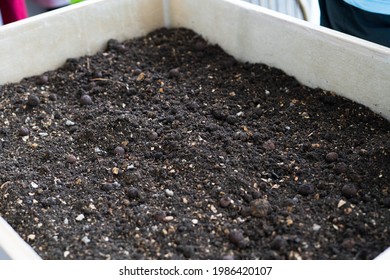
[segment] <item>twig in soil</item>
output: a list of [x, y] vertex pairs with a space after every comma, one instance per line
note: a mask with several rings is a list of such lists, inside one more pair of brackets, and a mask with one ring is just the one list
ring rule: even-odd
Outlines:
[[11, 181], [7, 181], [1, 185], [0, 188], [1, 189], [3, 189], [5, 187], [10, 183], [11, 183]]
[[90, 70], [90, 59], [91, 58], [87, 57], [87, 68], [88, 72], [92, 72]]
[[90, 80], [93, 81], [105, 81], [114, 83], [122, 85], [126, 87], [127, 89], [128, 87], [129, 86], [125, 83], [119, 81], [115, 81], [110, 79], [104, 78], [94, 78]]
[[177, 57], [175, 48], [173, 48], [172, 51], [173, 56], [177, 64], [179, 65], [179, 61]]

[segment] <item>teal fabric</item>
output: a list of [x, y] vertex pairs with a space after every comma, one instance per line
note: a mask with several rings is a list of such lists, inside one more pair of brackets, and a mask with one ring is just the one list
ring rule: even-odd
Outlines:
[[[345, 0], [343, 1], [355, 7], [369, 12], [387, 15], [390, 15], [390, 0]], [[333, 1], [335, 0], [330, 0]]]
[[390, 47], [390, 15], [368, 12], [349, 4], [342, 0], [319, 0], [321, 15], [321, 25], [350, 35], [389, 47]]

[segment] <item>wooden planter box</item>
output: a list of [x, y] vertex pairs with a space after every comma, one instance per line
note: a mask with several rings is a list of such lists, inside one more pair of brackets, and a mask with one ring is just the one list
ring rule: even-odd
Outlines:
[[[26, 19], [0, 28], [0, 84], [19, 81], [23, 78], [56, 69], [64, 63], [67, 58], [93, 54], [103, 49], [109, 39], [123, 40], [142, 36], [160, 27], [185, 27], [193, 30], [211, 42], [219, 45], [227, 52], [239, 60], [254, 63], [263, 63], [281, 69], [309, 87], [317, 87], [331, 91], [368, 107], [375, 112], [390, 120], [390, 80], [388, 76], [390, 69], [390, 49], [382, 46], [315, 25], [238, 0], [118, 0], [114, 1], [92, 0]], [[4, 220], [0, 220], [0, 237], [10, 233], [11, 238], [0, 238], [0, 255], [15, 259], [22, 258], [40, 258], [28, 248], [21, 238], [17, 238]]]

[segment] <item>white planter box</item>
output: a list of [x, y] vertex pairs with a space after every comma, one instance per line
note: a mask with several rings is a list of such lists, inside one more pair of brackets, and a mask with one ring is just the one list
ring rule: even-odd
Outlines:
[[26, 243], [24, 241], [12, 228], [5, 220], [0, 217], [0, 260], [9, 259], [28, 260], [32, 260], [34, 259], [39, 260], [40, 258], [30, 246]]
[[[56, 69], [64, 63], [67, 58], [93, 54], [105, 47], [107, 41], [112, 38], [123, 40], [144, 35], [151, 31], [161, 27], [184, 27], [192, 29], [212, 43], [217, 43], [227, 52], [240, 60], [254, 63], [259, 62], [282, 69], [288, 74], [294, 76], [302, 83], [311, 87], [319, 87], [336, 93], [366, 106], [390, 120], [390, 49], [385, 47], [315, 25], [238, 0], [92, 0], [0, 27], [0, 84], [19, 81], [23, 78]], [[0, 246], [11, 257], [13, 250], [0, 239]], [[2, 236], [4, 229], [4, 225], [0, 230]], [[19, 241], [15, 241], [15, 251]]]

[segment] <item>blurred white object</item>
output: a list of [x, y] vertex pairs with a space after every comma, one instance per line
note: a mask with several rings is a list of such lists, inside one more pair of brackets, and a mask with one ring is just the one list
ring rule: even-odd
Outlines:
[[71, 2], [68, 0], [34, 0], [36, 3], [43, 7], [49, 8], [53, 8], [67, 5]]
[[242, 0], [248, 2], [285, 14], [292, 16], [296, 18], [303, 19], [315, 24], [320, 24], [320, 12], [318, 2], [318, 0], [297, 0], [293, 1], [289, 0]]

